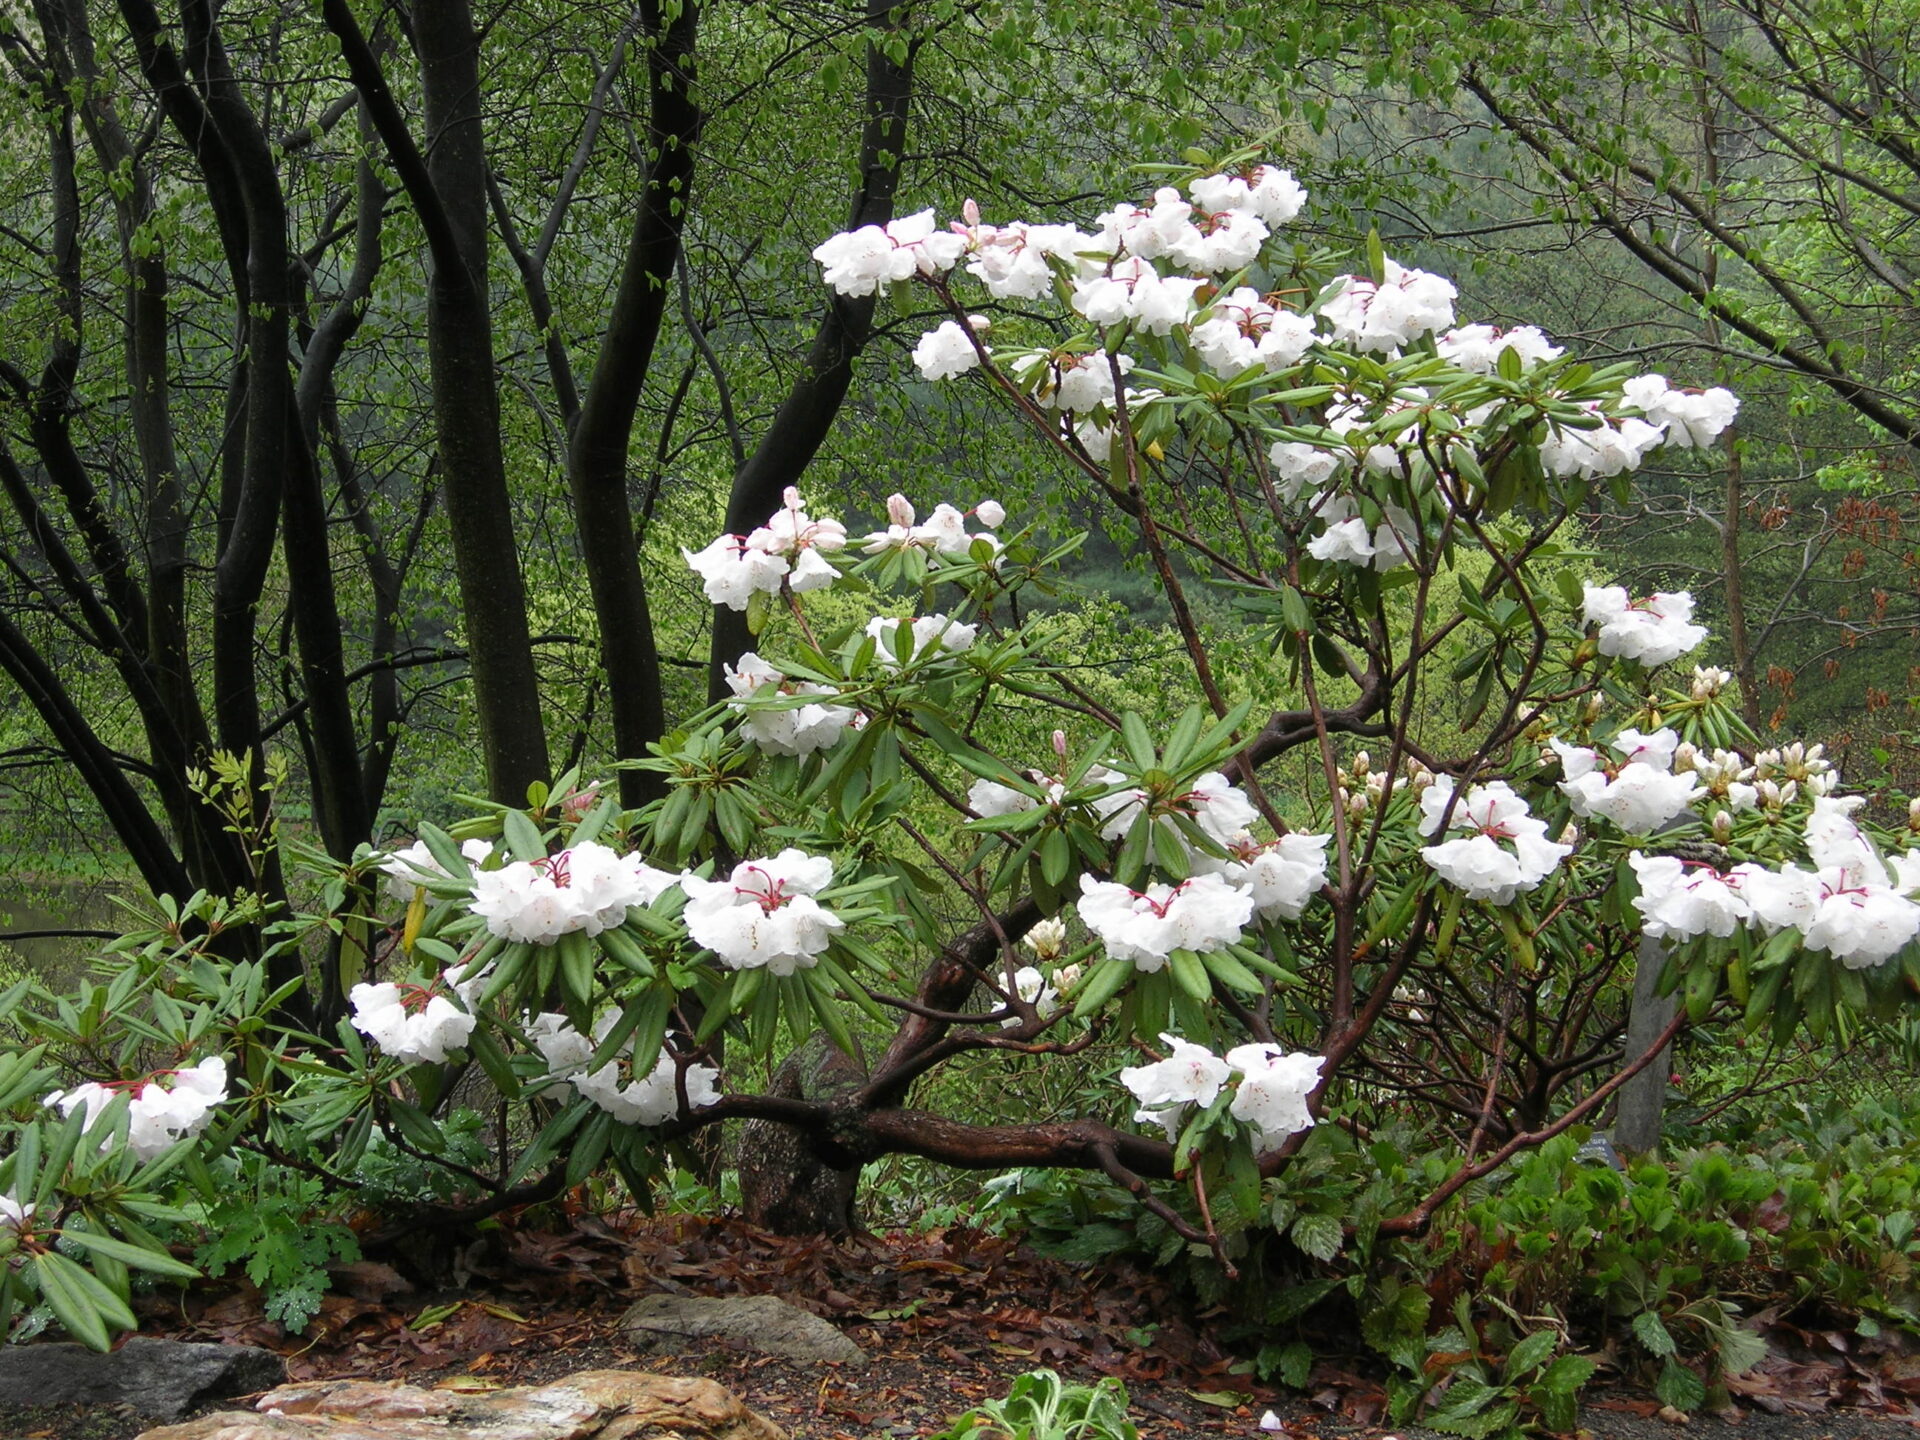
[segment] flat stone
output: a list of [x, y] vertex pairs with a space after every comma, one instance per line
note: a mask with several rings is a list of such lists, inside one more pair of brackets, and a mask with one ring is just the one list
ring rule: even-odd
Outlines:
[[480, 1391], [424, 1388], [393, 1382], [342, 1380], [282, 1386], [262, 1397], [254, 1412], [224, 1412], [144, 1432], [137, 1440], [786, 1440], [785, 1433], [715, 1382], [617, 1370], [586, 1371], [547, 1385]]
[[727, 1297], [688, 1297], [658, 1294], [642, 1298], [621, 1318], [621, 1327], [644, 1353], [700, 1353], [716, 1341], [730, 1342], [749, 1350], [794, 1360], [865, 1365], [868, 1357], [854, 1341], [825, 1320], [771, 1296]]
[[285, 1379], [284, 1363], [276, 1354], [256, 1347], [175, 1341], [135, 1335], [115, 1351], [101, 1353], [71, 1342], [0, 1347], [0, 1410], [33, 1406], [122, 1404], [143, 1416], [172, 1420], [210, 1402], [262, 1390]]

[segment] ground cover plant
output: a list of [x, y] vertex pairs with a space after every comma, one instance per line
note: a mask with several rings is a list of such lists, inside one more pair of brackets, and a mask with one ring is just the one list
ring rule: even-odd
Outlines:
[[[1274, 1264], [1277, 1327], [1342, 1286], [1399, 1376], [1394, 1413], [1471, 1435], [1567, 1419], [1592, 1362], [1531, 1305], [1549, 1277], [1472, 1246], [1568, 1265], [1561, 1231], [1647, 1200], [1553, 1296], [1626, 1319], [1681, 1409], [1754, 1358], [1720, 1295], [1661, 1252], [1675, 1226], [1714, 1264], [1746, 1259], [1723, 1211], [1768, 1199], [1725, 1158], [1693, 1161], [1666, 1211], [1654, 1175], [1579, 1168], [1573, 1149], [1621, 1087], [1691, 1026], [1820, 1037], [1905, 1007], [1920, 971], [1920, 811], [1874, 816], [1812, 743], [1759, 747], [1681, 591], [1636, 595], [1598, 575], [1569, 521], [1591, 494], [1656, 454], [1709, 445], [1735, 415], [1734, 396], [1579, 360], [1538, 331], [1464, 323], [1450, 283], [1370, 248], [1347, 257], [1294, 240], [1302, 188], [1257, 152], [1191, 154], [1080, 227], [927, 212], [834, 235], [815, 254], [837, 296], [942, 310], [914, 353], [927, 380], [967, 385], [1017, 418], [1138, 557], [1164, 598], [1180, 663], [1140, 675], [1089, 673], [1073, 616], [1043, 602], [1080, 538], [957, 481], [888, 500], [885, 522], [864, 536], [792, 487], [749, 527], [683, 551], [708, 600], [739, 618], [753, 644], [723, 664], [724, 698], [648, 747], [649, 802], [573, 771], [394, 846], [329, 854], [284, 835], [245, 761], [232, 757], [196, 782], [254, 877], [302, 873], [309, 905], [268, 884], [161, 899], [112, 948], [116, 964], [78, 996], [9, 992], [27, 1036], [0, 1061], [3, 1312], [102, 1345], [131, 1323], [132, 1278], [191, 1274], [166, 1242], [252, 1185], [261, 1243], [200, 1258], [284, 1275], [282, 1313], [295, 1324], [337, 1234], [309, 1227], [325, 1196], [370, 1192], [386, 1219], [356, 1243], [457, 1227], [591, 1183], [649, 1194], [670, 1150], [731, 1119], [781, 1127], [826, 1184], [893, 1154], [975, 1171], [1066, 1171], [1153, 1221], [1161, 1259], [1203, 1254], [1222, 1282]], [[1059, 1118], [935, 1109], [940, 1069], [977, 1055], [1076, 1077]], [[1648, 1046], [1622, 1053], [1631, 971], [1644, 937], [1663, 941], [1662, 985], [1682, 1003]], [[767, 1060], [818, 1030], [840, 1063], [829, 1085], [763, 1083]], [[1474, 1231], [1420, 1272], [1417, 1244], [1453, 1225]], [[1347, 1275], [1298, 1272], [1346, 1253], [1361, 1263]]]

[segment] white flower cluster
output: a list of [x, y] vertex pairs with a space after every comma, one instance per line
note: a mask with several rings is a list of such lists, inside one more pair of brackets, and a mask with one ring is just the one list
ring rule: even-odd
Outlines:
[[1198, 874], [1177, 885], [1153, 883], [1142, 893], [1115, 882], [1102, 882], [1083, 874], [1077, 912], [1089, 931], [1102, 941], [1112, 959], [1131, 961], [1142, 974], [1160, 971], [1174, 950], [1207, 953], [1238, 941], [1251, 920], [1254, 904], [1251, 891], [1232, 884], [1219, 874]]
[[[447, 996], [416, 985], [361, 982], [351, 988], [352, 1026], [373, 1040], [385, 1054], [409, 1064], [445, 1062], [449, 1052], [466, 1044], [476, 1024], [474, 1014], [455, 1005]], [[470, 988], [455, 986], [464, 1001], [471, 1003]], [[450, 985], [458, 978], [458, 967], [447, 972]]]
[[[868, 555], [917, 548], [952, 557], [966, 557], [975, 541], [984, 540], [997, 552], [1001, 544], [992, 532], [1006, 521], [1005, 507], [992, 500], [982, 501], [970, 512], [962, 512], [950, 504], [940, 503], [926, 521], [918, 522], [915, 507], [902, 494], [894, 493], [887, 500], [888, 527], [863, 537], [863, 549]], [[989, 530], [969, 533], [965, 526], [970, 513]]]
[[1448, 331], [1437, 338], [1436, 347], [1440, 355], [1463, 369], [1485, 375], [1495, 374], [1500, 354], [1511, 348], [1525, 369], [1557, 359], [1565, 353], [1562, 347], [1555, 346], [1537, 327], [1528, 325], [1505, 330], [1489, 324], [1471, 324]]
[[1753, 923], [1767, 933], [1793, 928], [1808, 949], [1830, 954], [1850, 969], [1881, 965], [1920, 935], [1920, 906], [1911, 897], [1920, 892], [1920, 848], [1886, 860], [1851, 817], [1861, 800], [1819, 795], [1804, 826], [1803, 839], [1815, 869], [1809, 871], [1790, 863], [1775, 871], [1749, 862], [1724, 873], [1670, 856], [1631, 855], [1641, 892], [1634, 902], [1650, 935], [1686, 938], [1698, 935], [1730, 936], [1738, 924]]
[[1583, 623], [1596, 627], [1599, 653], [1634, 660], [1650, 669], [1673, 660], [1697, 647], [1709, 634], [1705, 627], [1691, 623], [1693, 601], [1689, 592], [1657, 592], [1641, 600], [1633, 600], [1623, 587], [1583, 586]]
[[1320, 316], [1330, 328], [1332, 341], [1364, 352], [1393, 353], [1424, 334], [1452, 326], [1456, 288], [1442, 277], [1386, 260], [1383, 283], [1352, 275], [1335, 282], [1341, 289], [1321, 305]]
[[1240, 1079], [1228, 1113], [1251, 1128], [1255, 1150], [1263, 1150], [1314, 1124], [1306, 1099], [1318, 1085], [1324, 1058], [1258, 1042], [1237, 1047], [1222, 1057], [1169, 1033], [1160, 1036], [1171, 1052], [1166, 1059], [1144, 1066], [1124, 1068], [1120, 1080], [1142, 1105], [1134, 1117], [1137, 1123], [1160, 1123], [1170, 1140], [1176, 1140], [1189, 1108], [1210, 1106], [1237, 1071]]
[[1262, 919], [1299, 919], [1306, 905], [1327, 882], [1326, 848], [1331, 835], [1291, 832], [1271, 842], [1256, 842], [1247, 831], [1227, 843], [1230, 857], [1223, 861], [1197, 853], [1193, 858], [1195, 867], [1204, 870], [1218, 866], [1218, 872], [1229, 884], [1246, 889]]
[[965, 237], [938, 229], [931, 209], [881, 225], [869, 225], [833, 237], [814, 249], [812, 257], [823, 266], [825, 282], [841, 294], [852, 296], [878, 295], [887, 285], [907, 280], [916, 275], [937, 275], [951, 268], [968, 249]]
[[[1546, 823], [1531, 815], [1527, 803], [1502, 780], [1473, 786], [1453, 806], [1445, 828], [1473, 833], [1421, 848], [1422, 859], [1445, 881], [1461, 889], [1469, 899], [1509, 905], [1517, 894], [1536, 888], [1573, 849], [1546, 839]], [[1443, 817], [1456, 789], [1450, 776], [1438, 776], [1420, 795], [1422, 835], [1439, 835]]]
[[[1251, 831], [1259, 816], [1251, 801], [1220, 772], [1207, 772], [1170, 805], [1228, 853], [1223, 856], [1188, 847], [1192, 877], [1178, 885], [1152, 884], [1143, 892], [1083, 875], [1078, 913], [1113, 958], [1132, 961], [1143, 973], [1160, 970], [1173, 950], [1210, 951], [1238, 940], [1256, 912], [1264, 919], [1298, 919], [1306, 903], [1325, 884], [1327, 835], [1292, 833], [1270, 842], [1259, 842]], [[1149, 798], [1143, 789], [1131, 786], [1092, 800], [1104, 840], [1120, 840], [1128, 833]], [[1023, 812], [1041, 803], [1028, 793], [984, 778], [969, 788], [969, 806], [982, 817]], [[1068, 793], [1065, 784], [1030, 772], [1052, 806], [1064, 804]], [[1084, 787], [1120, 786], [1122, 775], [1098, 765], [1084, 776]]]
[[1596, 402], [1582, 406], [1594, 423], [1586, 428], [1556, 425], [1541, 443], [1540, 458], [1543, 469], [1551, 475], [1588, 479], [1607, 478], [1638, 469], [1646, 455], [1663, 444], [1666, 436], [1660, 428], [1636, 416], [1608, 417]]
[[725, 679], [736, 698], [729, 707], [742, 715], [740, 731], [763, 752], [778, 755], [801, 756], [832, 747], [858, 715], [854, 708], [816, 700], [795, 705], [747, 704], [747, 700], [770, 701], [779, 697], [832, 697], [837, 693], [824, 685], [794, 680], [750, 650], [740, 656], [737, 664], [725, 664]]
[[1205, 318], [1193, 326], [1189, 338], [1200, 358], [1218, 375], [1230, 379], [1258, 366], [1272, 372], [1289, 368], [1300, 360], [1315, 339], [1314, 323], [1303, 315], [1273, 306], [1258, 292], [1242, 285], [1209, 305]]
[[977, 626], [954, 621], [944, 614], [938, 613], [904, 620], [896, 617], [876, 617], [868, 622], [864, 632], [876, 641], [875, 663], [886, 670], [899, 670], [903, 663], [894, 650], [894, 636], [903, 624], [908, 626], [911, 638], [906, 663], [964, 653], [972, 647], [977, 634]]
[[[1177, 809], [1191, 818], [1205, 834], [1224, 847], [1241, 839], [1258, 820], [1258, 812], [1243, 791], [1233, 785], [1222, 772], [1206, 772], [1195, 779], [1191, 789], [1174, 803]], [[1103, 821], [1101, 837], [1112, 841], [1124, 838], [1148, 797], [1144, 790], [1135, 788], [1118, 792], [1095, 801], [1094, 808]], [[1100, 767], [1088, 774], [1090, 783], [1117, 783], [1123, 778], [1116, 772]]]
[[486, 921], [489, 932], [515, 942], [546, 945], [576, 930], [592, 937], [623, 923], [629, 909], [649, 905], [681, 877], [647, 865], [637, 853], [623, 857], [598, 842], [586, 841], [541, 860], [514, 862], [496, 870], [475, 872], [470, 910]]
[[[137, 1160], [144, 1162], [159, 1156], [179, 1140], [198, 1134], [206, 1127], [214, 1106], [227, 1098], [227, 1072], [224, 1057], [208, 1057], [193, 1067], [164, 1072], [137, 1086], [130, 1105], [127, 1144]], [[89, 1126], [114, 1098], [115, 1092], [133, 1087], [90, 1082], [65, 1091], [51, 1092], [42, 1103], [58, 1109], [63, 1117], [71, 1117], [75, 1110], [85, 1108], [85, 1124]]]
[[1677, 390], [1659, 374], [1646, 374], [1629, 379], [1623, 386], [1623, 403], [1641, 410], [1647, 423], [1662, 428], [1665, 443], [1687, 448], [1706, 448], [1735, 420], [1740, 401], [1729, 391], [1718, 386], [1704, 391]]
[[842, 549], [847, 541], [844, 527], [837, 519], [808, 517], [796, 488], [785, 488], [782, 508], [748, 536], [722, 535], [698, 553], [682, 548], [683, 559], [702, 577], [705, 597], [712, 603], [745, 612], [754, 593], [778, 593], [783, 584], [795, 594], [825, 588], [838, 579], [838, 572], [825, 557]]
[[[645, 1076], [622, 1081], [622, 1059], [631, 1055], [632, 1041], [591, 1073], [585, 1070], [600, 1042], [605, 1039], [618, 1018], [610, 1013], [597, 1022], [593, 1040], [581, 1035], [562, 1014], [548, 1012], [537, 1015], [529, 1028], [529, 1037], [547, 1064], [549, 1077], [567, 1084], [579, 1095], [625, 1124], [652, 1127], [679, 1117], [678, 1063], [664, 1047], [653, 1069]], [[686, 1068], [685, 1083], [688, 1107], [696, 1110], [720, 1100], [717, 1068], [695, 1063]]]
[[946, 321], [934, 330], [923, 334], [912, 352], [912, 358], [924, 378], [930, 381], [947, 379], [978, 367], [982, 359], [971, 332], [984, 332], [989, 323], [983, 316], [970, 316], [967, 329], [954, 321]]
[[[404, 904], [411, 903], [420, 889], [433, 881], [453, 878], [432, 854], [424, 840], [417, 840], [412, 844], [388, 855], [378, 867], [386, 876], [385, 891], [393, 899]], [[476, 868], [492, 854], [492, 844], [488, 840], [475, 838], [464, 841], [460, 848], [462, 856]]]
[[1407, 510], [1390, 503], [1381, 506], [1383, 521], [1370, 527], [1350, 497], [1336, 493], [1323, 498], [1316, 513], [1327, 527], [1307, 545], [1308, 553], [1318, 559], [1386, 572], [1415, 559], [1419, 533], [1417, 524]]
[[723, 881], [687, 875], [679, 880], [689, 899], [683, 915], [690, 936], [732, 969], [767, 968], [773, 975], [784, 976], [813, 966], [845, 923], [813, 897], [833, 880], [832, 858], [810, 856], [795, 848], [786, 848], [774, 857], [743, 861]]
[[1696, 773], [1677, 773], [1674, 762], [1680, 736], [1666, 727], [1646, 735], [1631, 728], [1623, 730], [1610, 742], [1611, 748], [1626, 757], [1624, 763], [1611, 767], [1595, 749], [1569, 745], [1556, 738], [1549, 743], [1561, 760], [1564, 776], [1558, 787], [1569, 798], [1574, 815], [1603, 817], [1628, 834], [1648, 835], [1687, 811], [1688, 807], [1705, 793]]

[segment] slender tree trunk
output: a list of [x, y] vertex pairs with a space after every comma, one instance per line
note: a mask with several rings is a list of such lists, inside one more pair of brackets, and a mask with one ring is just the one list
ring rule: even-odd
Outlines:
[[[829, 432], [850, 388], [854, 361], [869, 337], [876, 300], [870, 296], [854, 299], [835, 295], [829, 301], [802, 370], [759, 445], [734, 477], [725, 522], [726, 532], [744, 535], [763, 523], [779, 507], [784, 487], [796, 484]], [[850, 229], [891, 220], [904, 149], [915, 53], [911, 44], [903, 61], [892, 61], [880, 45], [869, 43], [860, 163], [862, 181], [851, 208]], [[720, 700], [729, 694], [722, 669], [751, 646], [745, 614], [716, 606], [709, 665], [709, 699]], [[867, 0], [868, 24], [874, 30], [898, 29], [907, 9], [904, 0]]]
[[549, 778], [548, 760], [501, 438], [488, 283], [487, 168], [480, 105], [479, 43], [467, 0], [418, 0], [411, 10], [428, 134], [427, 175], [447, 239], [434, 247], [427, 313], [435, 429], [445, 482], [445, 498], [465, 621], [482, 747], [491, 795], [505, 803], [523, 803], [528, 785]]
[[[647, 139], [647, 176], [604, 340], [569, 444], [568, 472], [580, 544], [598, 619], [601, 655], [611, 706], [616, 755], [637, 758], [665, 731], [660, 666], [627, 490], [628, 457], [633, 421], [658, 338], [689, 203], [700, 114], [692, 95], [698, 4], [683, 0], [672, 20], [664, 23], [658, 0], [642, 0], [650, 105]], [[636, 807], [660, 791], [658, 776], [629, 770], [621, 776], [622, 803]]]

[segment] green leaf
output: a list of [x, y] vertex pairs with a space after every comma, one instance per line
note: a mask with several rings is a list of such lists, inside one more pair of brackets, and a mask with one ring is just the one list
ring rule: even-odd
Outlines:
[[1533, 1332], [1516, 1343], [1508, 1355], [1503, 1367], [1503, 1376], [1509, 1384], [1541, 1366], [1553, 1355], [1559, 1340], [1558, 1333], [1550, 1329]]
[[1073, 1016], [1078, 1019], [1086, 1019], [1101, 1009], [1133, 979], [1136, 969], [1132, 962], [1107, 958], [1094, 963], [1077, 988]]
[[99, 1232], [68, 1228], [58, 1232], [67, 1240], [97, 1254], [112, 1258], [129, 1267], [184, 1280], [200, 1279], [201, 1272], [168, 1253], [129, 1243]]
[[1670, 1358], [1666, 1362], [1655, 1385], [1656, 1395], [1665, 1403], [1682, 1412], [1692, 1412], [1703, 1404], [1707, 1395], [1706, 1385], [1695, 1373], [1677, 1360]]
[[1339, 1254], [1344, 1245], [1343, 1225], [1337, 1216], [1317, 1214], [1302, 1214], [1294, 1220], [1290, 1233], [1291, 1240], [1305, 1253], [1324, 1262], [1330, 1262]]
[[1644, 1311], [1634, 1316], [1631, 1326], [1636, 1337], [1645, 1348], [1657, 1358], [1671, 1357], [1677, 1353], [1677, 1345], [1658, 1314], [1650, 1311]]
[[516, 860], [527, 862], [544, 860], [547, 855], [546, 845], [539, 831], [525, 813], [517, 810], [507, 810], [503, 817], [505, 837], [509, 848]]

